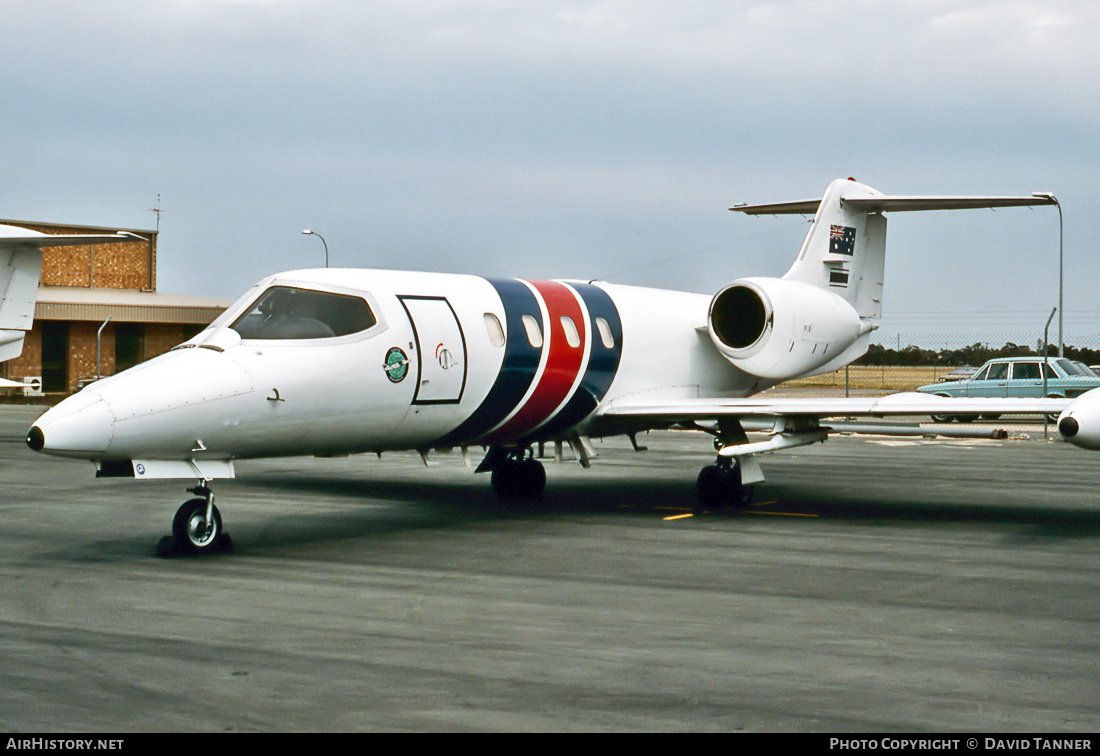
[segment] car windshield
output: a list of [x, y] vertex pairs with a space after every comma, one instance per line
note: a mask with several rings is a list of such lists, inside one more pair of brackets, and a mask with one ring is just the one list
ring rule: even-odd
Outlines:
[[367, 302], [360, 297], [275, 285], [269, 289], [241, 316], [230, 327], [239, 333], [242, 339], [268, 339], [275, 340], [328, 338], [353, 334], [366, 330], [378, 322]]

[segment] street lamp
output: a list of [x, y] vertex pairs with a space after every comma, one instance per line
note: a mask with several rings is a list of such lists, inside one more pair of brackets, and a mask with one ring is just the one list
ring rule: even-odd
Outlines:
[[313, 235], [318, 237], [322, 242], [324, 246], [325, 250], [325, 267], [328, 268], [329, 266], [329, 255], [328, 251], [327, 244], [324, 239], [320, 234], [313, 231], [309, 229], [304, 229], [301, 233], [304, 235]]
[[1064, 346], [1063, 323], [1064, 308], [1063, 303], [1064, 275], [1063, 236], [1063, 218], [1060, 204], [1054, 195], [1049, 192], [1034, 192], [1034, 197], [1047, 199], [1058, 207], [1059, 217], [1059, 285], [1058, 314], [1059, 324], [1058, 328], [1059, 334], [1059, 357], [1064, 357]]

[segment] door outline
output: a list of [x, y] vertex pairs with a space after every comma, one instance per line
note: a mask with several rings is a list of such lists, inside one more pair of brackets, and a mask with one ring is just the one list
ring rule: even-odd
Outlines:
[[[416, 386], [410, 405], [443, 405], [460, 403], [463, 396], [468, 375], [469, 359], [467, 345], [462, 325], [453, 307], [445, 296], [399, 295], [398, 299], [405, 311], [411, 326], [417, 354], [416, 367], [417, 367]], [[431, 350], [425, 350], [415, 318], [407, 303], [410, 301], [424, 301], [441, 302], [445, 304], [451, 315], [460, 339], [462, 351], [462, 358], [461, 362], [462, 376], [457, 394], [454, 398], [432, 399], [420, 399], [425, 360], [432, 357]]]

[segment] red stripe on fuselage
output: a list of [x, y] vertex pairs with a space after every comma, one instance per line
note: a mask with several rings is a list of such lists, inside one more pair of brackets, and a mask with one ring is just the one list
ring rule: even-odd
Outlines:
[[[527, 281], [541, 296], [546, 306], [548, 322], [544, 324], [544, 350], [549, 350], [545, 367], [534, 390], [516, 414], [488, 436], [489, 441], [503, 441], [523, 437], [548, 420], [567, 398], [578, 378], [588, 346], [583, 311], [576, 295], [565, 285], [550, 281]], [[568, 344], [562, 318], [569, 317], [576, 326], [581, 343], [574, 348]]]

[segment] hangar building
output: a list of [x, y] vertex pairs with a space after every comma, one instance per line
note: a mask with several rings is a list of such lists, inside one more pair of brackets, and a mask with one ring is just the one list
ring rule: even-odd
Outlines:
[[157, 231], [108, 228], [0, 219], [0, 223], [50, 234], [91, 234], [129, 231], [142, 239], [83, 246], [43, 247], [43, 266], [32, 330], [27, 334], [21, 356], [0, 365], [0, 376], [17, 381], [35, 380], [45, 394], [60, 397], [74, 392], [97, 377], [108, 376], [165, 352], [199, 332], [229, 305], [227, 301], [196, 297], [162, 294], [156, 291]]

